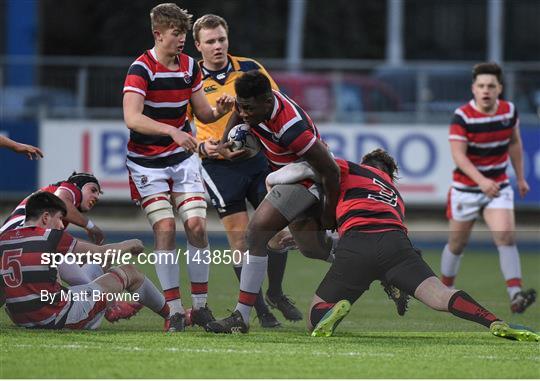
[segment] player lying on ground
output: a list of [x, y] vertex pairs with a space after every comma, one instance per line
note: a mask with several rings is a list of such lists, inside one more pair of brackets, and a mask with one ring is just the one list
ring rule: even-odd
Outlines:
[[336, 215], [340, 240], [336, 249], [334, 262], [316, 291], [311, 304], [308, 327], [312, 332], [312, 336], [331, 336], [337, 326], [348, 313], [352, 304], [367, 290], [373, 281], [384, 278], [434, 310], [449, 312], [458, 317], [484, 325], [496, 336], [523, 341], [540, 341], [540, 336], [526, 328], [506, 323], [487, 310], [464, 291], [446, 288], [410, 243], [404, 223], [405, 207], [402, 199], [394, 184], [398, 168], [393, 158], [382, 150], [378, 149], [364, 156], [360, 165], [340, 159], [336, 160], [341, 170], [340, 193]]
[[[38, 191], [50, 192], [62, 199], [66, 205], [67, 213], [63, 220], [64, 230], [70, 223], [85, 229], [90, 240], [97, 244], [102, 244], [105, 238], [101, 229], [85, 215], [98, 203], [102, 191], [98, 180], [93, 174], [73, 172], [69, 179], [43, 187]], [[71, 286], [89, 283], [104, 273], [103, 268], [97, 264], [87, 264], [83, 266], [62, 264], [59, 268], [59, 274], [61, 279]], [[142, 308], [142, 304], [121, 301], [109, 305], [104, 317], [110, 322], [114, 322], [120, 319], [132, 317]], [[21, 201], [6, 220], [0, 229], [0, 233], [23, 226], [25, 221], [25, 207], [30, 195]]]
[[41, 150], [37, 147], [27, 144], [20, 143], [6, 137], [0, 135], [0, 147], [5, 147], [17, 153], [26, 154], [30, 160], [43, 158], [43, 154]]
[[58, 270], [50, 264], [43, 264], [43, 253], [104, 253], [109, 249], [120, 250], [138, 255], [144, 248], [140, 240], [131, 240], [100, 246], [74, 238], [65, 231], [62, 220], [67, 214], [65, 203], [52, 193], [39, 192], [30, 196], [26, 204], [26, 220], [23, 226], [5, 232], [0, 235], [0, 249], [1, 269], [0, 288], [5, 299], [8, 314], [13, 322], [21, 327], [59, 329], [65, 328], [78, 329], [94, 329], [99, 326], [111, 295], [127, 291], [138, 296], [141, 303], [166, 319], [169, 314], [169, 309], [162, 294], [134, 265], [123, 265], [109, 269], [107, 273], [87, 284], [66, 288], [61, 285], [57, 278]]

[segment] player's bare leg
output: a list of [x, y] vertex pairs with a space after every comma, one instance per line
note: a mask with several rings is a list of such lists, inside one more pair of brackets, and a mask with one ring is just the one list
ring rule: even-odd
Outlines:
[[[222, 217], [221, 221], [226, 231], [228, 241], [232, 251], [238, 253], [245, 253], [247, 250], [247, 246], [245, 236], [249, 220], [248, 212], [243, 211]], [[281, 324], [270, 311], [264, 300], [262, 290], [259, 290], [254, 306], [260, 323], [262, 328], [270, 328], [279, 327]], [[241, 279], [242, 263], [242, 258], [236, 258], [233, 262], [233, 269], [239, 281]]]
[[458, 221], [454, 219], [449, 219], [449, 235], [448, 244], [444, 247], [441, 259], [441, 279], [445, 286], [452, 288], [454, 286], [455, 278], [458, 272], [463, 252], [469, 240], [475, 220], [465, 221]]
[[522, 291], [522, 277], [520, 259], [515, 240], [515, 219], [513, 209], [506, 209], [486, 208], [484, 211], [484, 218], [491, 231], [494, 243], [497, 247], [499, 254], [500, 268], [505, 280], [508, 294], [511, 301], [511, 310], [515, 313], [523, 313], [536, 299], [536, 291], [532, 289]]

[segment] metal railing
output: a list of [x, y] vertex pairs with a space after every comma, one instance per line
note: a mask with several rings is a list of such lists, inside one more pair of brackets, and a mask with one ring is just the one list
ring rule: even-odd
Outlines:
[[[409, 61], [402, 67], [389, 66], [378, 60], [322, 59], [306, 59], [301, 62], [300, 72], [288, 74], [285, 70], [287, 63], [284, 59], [262, 59], [258, 59], [275, 77], [277, 83], [306, 109], [314, 119], [328, 121], [383, 123], [393, 123], [403, 121], [416, 123], [447, 122], [454, 108], [470, 98], [470, 71], [475, 62]], [[133, 59], [125, 57], [28, 56], [0, 56], [0, 120], [6, 118], [45, 117], [94, 118], [122, 118], [122, 88], [127, 70]], [[540, 62], [524, 63], [505, 63], [505, 98], [515, 102], [522, 120], [530, 124], [540, 124]], [[22, 88], [10, 86], [8, 70], [11, 65], [24, 66], [35, 71], [36, 86]]]

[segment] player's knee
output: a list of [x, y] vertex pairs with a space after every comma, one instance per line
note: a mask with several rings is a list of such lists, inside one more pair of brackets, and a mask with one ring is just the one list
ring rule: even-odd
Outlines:
[[451, 253], [455, 255], [461, 255], [463, 252], [466, 246], [467, 242], [466, 240], [459, 240], [453, 239], [455, 240], [450, 240], [448, 243], [448, 247]]
[[127, 265], [122, 265], [117, 268], [123, 271], [126, 276], [126, 280], [125, 287], [128, 291], [132, 291], [136, 290], [141, 286], [144, 279], [144, 275], [135, 265], [131, 264], [125, 264]]
[[189, 242], [193, 245], [197, 247], [203, 247], [207, 246], [206, 225], [206, 220], [201, 218], [189, 218], [184, 225], [187, 238]]
[[204, 219], [206, 219], [207, 204], [203, 193], [195, 193], [185, 193], [175, 196], [174, 203], [175, 201], [175, 206], [181, 219], [185, 224], [188, 220], [194, 217], [198, 217]]
[[160, 222], [169, 219], [174, 219], [174, 215], [172, 205], [167, 194], [163, 193], [145, 197], [141, 201], [141, 206], [145, 213], [149, 222], [155, 230], [155, 225]]
[[502, 231], [500, 232], [496, 232], [494, 235], [494, 241], [497, 247], [498, 246], [511, 246], [515, 244], [515, 239], [514, 232], [512, 231]]

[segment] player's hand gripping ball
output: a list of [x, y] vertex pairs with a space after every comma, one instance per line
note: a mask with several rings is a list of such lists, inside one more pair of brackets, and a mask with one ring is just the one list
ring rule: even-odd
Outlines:
[[250, 157], [253, 156], [260, 151], [261, 147], [259, 141], [257, 137], [250, 133], [250, 126], [246, 124], [240, 124], [233, 127], [229, 132], [228, 137], [228, 141], [232, 142], [231, 147], [231, 151], [237, 151], [243, 149], [247, 150]]

